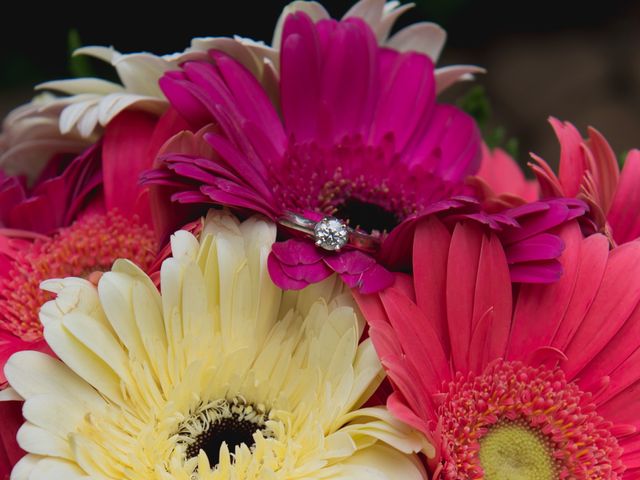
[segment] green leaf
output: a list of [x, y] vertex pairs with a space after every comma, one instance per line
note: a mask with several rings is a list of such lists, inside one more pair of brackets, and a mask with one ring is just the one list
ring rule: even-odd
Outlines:
[[618, 155], [618, 164], [620, 169], [622, 169], [626, 160], [629, 151], [627, 150], [622, 152]]
[[483, 137], [487, 146], [491, 149], [498, 147], [504, 142], [505, 132], [504, 127], [498, 127], [493, 130], [487, 132], [483, 132]]
[[457, 104], [460, 108], [473, 117], [476, 121], [481, 129], [485, 128], [488, 121], [491, 116], [491, 107], [485, 89], [482, 85], [476, 85], [470, 89], [465, 95], [458, 99]]
[[486, 143], [489, 148], [502, 148], [514, 158], [517, 158], [519, 147], [518, 140], [512, 137], [508, 138], [505, 128], [501, 126], [492, 129], [488, 125], [492, 115], [491, 105], [485, 89], [481, 84], [473, 87], [463, 96], [456, 101], [457, 105], [463, 110], [475, 119], [481, 131], [483, 137]]
[[69, 60], [69, 70], [72, 76], [77, 78], [84, 77], [90, 77], [95, 76], [88, 57], [82, 55], [78, 56], [73, 56], [73, 52], [82, 46], [82, 42], [79, 33], [77, 29], [71, 29], [68, 33], [67, 42], [70, 59]]
[[519, 154], [519, 142], [517, 138], [513, 137], [510, 137], [505, 143], [503, 148], [512, 158], [517, 159]]

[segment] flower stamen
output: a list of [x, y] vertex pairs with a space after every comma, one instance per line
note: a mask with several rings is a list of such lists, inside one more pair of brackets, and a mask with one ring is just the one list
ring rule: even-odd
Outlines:
[[445, 388], [448, 392], [440, 412], [443, 423], [443, 454], [446, 464], [445, 478], [496, 479], [501, 478], [553, 480], [559, 478], [572, 478], [578, 480], [609, 480], [621, 478], [625, 468], [621, 461], [622, 449], [610, 429], [610, 425], [597, 412], [589, 394], [582, 392], [576, 383], [568, 382], [561, 368], [533, 367], [522, 363], [497, 360], [489, 365], [481, 375], [460, 375]]
[[92, 214], [79, 219], [70, 226], [62, 229], [49, 239], [37, 240], [20, 250], [12, 261], [12, 267], [6, 277], [0, 279], [0, 318], [3, 328], [26, 341], [36, 341], [42, 337], [42, 328], [38, 316], [41, 305], [52, 298], [52, 294], [40, 289], [40, 282], [52, 278], [83, 277], [93, 281], [99, 279], [99, 272], [108, 271], [116, 259], [125, 258], [133, 261], [144, 269], [148, 267], [154, 259], [156, 250], [153, 232], [149, 227], [140, 223], [137, 219], [126, 217], [114, 210], [104, 214]]
[[263, 405], [254, 406], [241, 397], [235, 397], [231, 400], [221, 399], [200, 405], [180, 427], [178, 444], [184, 446], [186, 459], [190, 459], [198, 456], [201, 450], [205, 452], [212, 466], [219, 464], [220, 449], [224, 442], [230, 451], [234, 451], [236, 446], [245, 445], [251, 449], [255, 446], [254, 433], [261, 431], [264, 437], [272, 436], [267, 425], [268, 415]]

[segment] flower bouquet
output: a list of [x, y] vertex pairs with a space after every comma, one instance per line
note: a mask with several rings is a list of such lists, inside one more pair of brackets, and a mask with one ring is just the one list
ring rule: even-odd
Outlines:
[[284, 9], [270, 45], [238, 37], [195, 38], [184, 52], [170, 55], [123, 54], [106, 47], [84, 47], [76, 52], [112, 64], [121, 82], [86, 77], [44, 83], [43, 93], [5, 118], [0, 146], [0, 477], [15, 480], [90, 479], [102, 480], [283, 479], [640, 479], [640, 230], [640, 150], [629, 151], [621, 171], [615, 154], [598, 130], [589, 129], [586, 140], [572, 124], [550, 119], [562, 149], [557, 173], [543, 159], [533, 155], [530, 181], [507, 152], [486, 147], [475, 120], [461, 109], [438, 101], [439, 92], [484, 70], [473, 65], [436, 66], [446, 33], [434, 23], [417, 23], [395, 32], [394, 23], [409, 6], [378, 0], [360, 0], [340, 19], [332, 19], [320, 3], [295, 1]]

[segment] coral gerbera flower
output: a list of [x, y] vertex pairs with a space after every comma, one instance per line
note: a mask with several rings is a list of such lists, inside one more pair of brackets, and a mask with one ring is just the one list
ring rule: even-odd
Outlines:
[[108, 270], [117, 258], [129, 258], [147, 269], [155, 258], [157, 241], [151, 221], [149, 203], [144, 191], [137, 183], [136, 172], [149, 167], [150, 157], [146, 156], [148, 139], [155, 124], [155, 118], [144, 113], [124, 112], [109, 125], [103, 139], [69, 162], [64, 155], [52, 157], [34, 185], [29, 185], [19, 176], [0, 178], [0, 388], [5, 382], [2, 367], [12, 353], [25, 349], [46, 349], [38, 314], [43, 303], [53, 297], [40, 289], [40, 283], [46, 279], [70, 276], [90, 277], [93, 272]]
[[102, 276], [97, 287], [84, 279], [72, 278], [45, 282], [44, 286], [58, 295], [43, 307], [41, 315], [48, 344], [65, 364], [41, 353], [28, 351], [15, 354], [4, 368], [12, 386], [25, 400], [24, 411], [26, 422], [17, 434], [21, 446], [30, 453], [15, 466], [12, 478], [37, 480], [67, 478], [133, 479], [298, 479], [337, 478], [426, 479], [421, 465], [410, 452], [430, 447], [421, 434], [397, 421], [382, 407], [361, 408], [383, 379], [383, 372], [370, 340], [359, 341], [363, 328], [348, 291], [335, 278], [300, 292], [284, 294], [269, 279], [265, 261], [276, 234], [275, 225], [252, 218], [241, 224], [228, 213], [219, 212], [206, 219], [200, 241], [184, 230], [171, 237], [174, 256], [162, 263], [162, 294], [139, 268], [124, 259]]
[[535, 164], [531, 166], [538, 178], [543, 196], [548, 197], [576, 197], [584, 200], [590, 205], [590, 217], [594, 222], [598, 231], [608, 236], [613, 245], [621, 244], [640, 238], [640, 196], [637, 191], [640, 180], [640, 150], [631, 150], [627, 155], [621, 172], [619, 168], [617, 158], [611, 147], [603, 136], [593, 128], [588, 129], [589, 138], [585, 140], [574, 126], [570, 123], [551, 118], [550, 122], [558, 138], [561, 148], [558, 177], [544, 160], [534, 155]]
[[513, 295], [505, 254], [495, 234], [468, 223], [460, 223], [451, 234], [435, 218], [420, 224], [414, 246], [414, 280], [399, 279], [395, 286], [376, 296], [358, 296], [358, 301], [371, 327], [370, 334], [396, 392], [387, 400], [390, 410], [403, 420], [424, 432], [436, 445], [436, 455], [429, 459], [433, 479], [571, 479], [582, 480], [637, 478], [640, 471], [637, 455], [640, 447], [640, 401], [636, 393], [640, 379], [640, 243], [633, 242], [609, 252], [607, 239], [599, 234], [584, 239], [576, 223], [565, 226], [562, 234], [567, 246], [561, 258], [565, 273], [557, 283], [549, 285], [522, 285]]
[[499, 148], [491, 149], [486, 145], [482, 146], [482, 159], [479, 171], [468, 182], [474, 185], [478, 190], [478, 196], [483, 199], [486, 208], [500, 210], [506, 208], [517, 206], [536, 201], [539, 196], [537, 181], [527, 179], [523, 171], [515, 160], [505, 151]]
[[[289, 228], [291, 212], [309, 224], [337, 217], [361, 234], [373, 236], [383, 244], [379, 252], [364, 251], [348, 243], [341, 251], [332, 250], [341, 242], [319, 242], [324, 248], [315, 248], [313, 235], [302, 237], [283, 227], [286, 240], [275, 245], [269, 260], [272, 279], [283, 288], [301, 288], [337, 272], [347, 284], [368, 293], [388, 286], [394, 279], [380, 264], [397, 268], [402, 259], [393, 258], [409, 252], [403, 242], [417, 217], [439, 213], [465, 215], [496, 228], [521, 227], [520, 218], [551, 208], [547, 205], [534, 206], [531, 210], [484, 215], [463, 180], [479, 168], [480, 136], [472, 118], [453, 106], [436, 104], [433, 64], [428, 56], [415, 52], [401, 52], [379, 46], [370, 27], [357, 17], [338, 22], [324, 19], [315, 23], [302, 11], [287, 15], [283, 27], [279, 77], [280, 95], [275, 104], [253, 75], [230, 57], [218, 51], [210, 51], [212, 62], [186, 62], [181, 71], [167, 73], [159, 82], [174, 109], [189, 122], [194, 132], [201, 132], [210, 154], [165, 150], [163, 168], [147, 174], [146, 181], [175, 188], [174, 200], [184, 203], [221, 204], [245, 211], [259, 212]], [[553, 206], [551, 226], [556, 226], [574, 213], [571, 207]], [[522, 248], [528, 261], [555, 259], [554, 252]], [[334, 221], [329, 231], [348, 239], [347, 230]], [[550, 279], [533, 274], [522, 276], [539, 281], [553, 281], [557, 272]], [[520, 240], [532, 236], [525, 227]]]

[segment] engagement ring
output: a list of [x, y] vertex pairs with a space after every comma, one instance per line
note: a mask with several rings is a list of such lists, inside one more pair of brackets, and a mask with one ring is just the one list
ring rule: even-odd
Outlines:
[[343, 247], [348, 246], [361, 250], [374, 251], [378, 249], [380, 245], [380, 237], [351, 228], [346, 222], [338, 218], [330, 216], [326, 216], [319, 221], [314, 221], [293, 212], [287, 211], [278, 221], [282, 225], [288, 228], [304, 233], [315, 241], [315, 245], [329, 251], [340, 251]]

